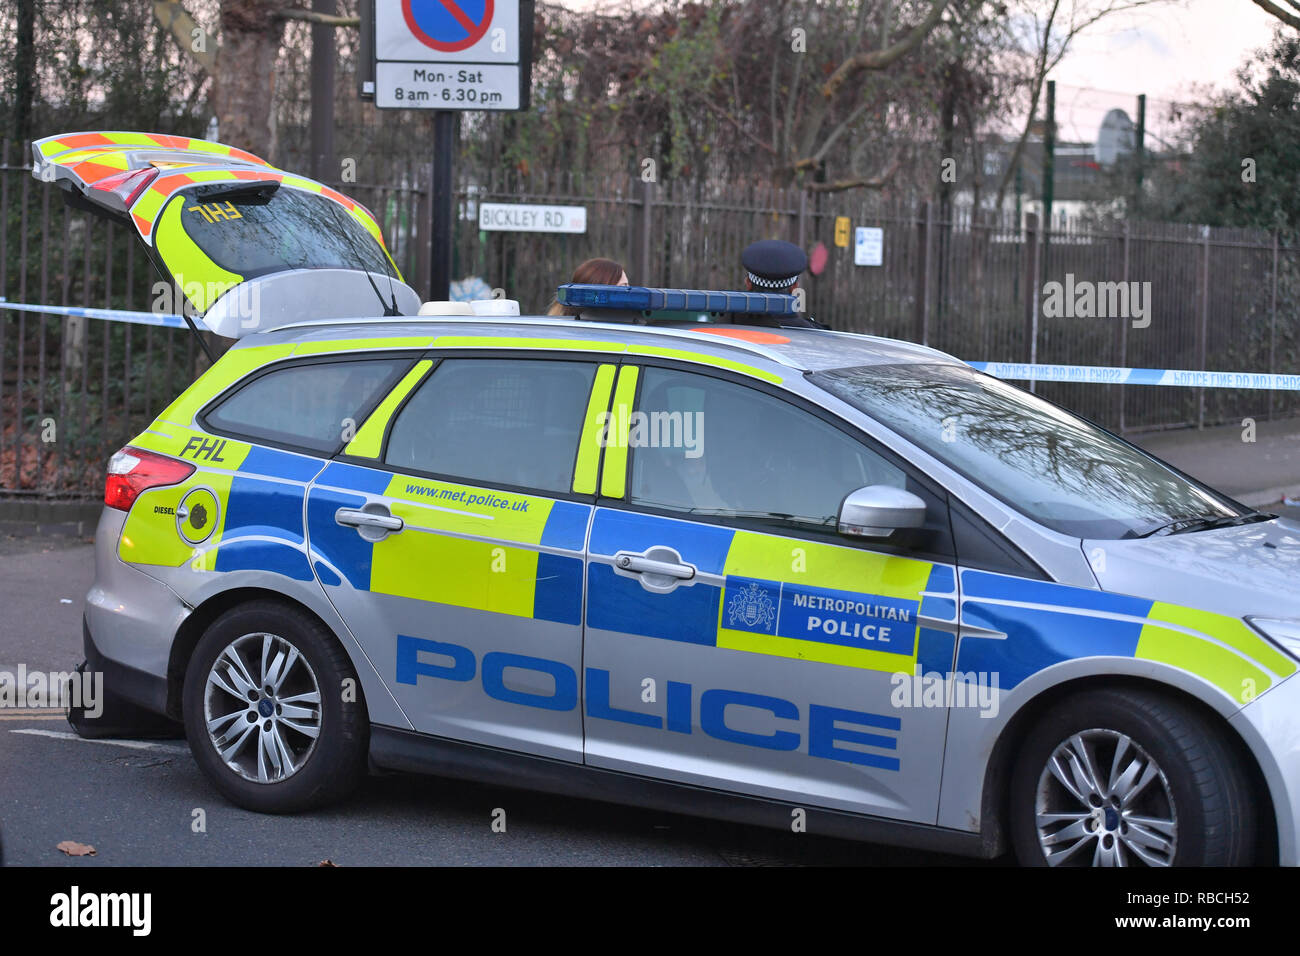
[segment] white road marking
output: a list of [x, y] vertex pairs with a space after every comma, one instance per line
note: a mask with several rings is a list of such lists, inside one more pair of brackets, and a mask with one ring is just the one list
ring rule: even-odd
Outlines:
[[0, 715], [0, 720], [7, 721], [28, 721], [51, 720], [66, 720], [66, 716], [62, 714], [46, 715], [33, 714], [13, 715]]
[[157, 750], [175, 753], [190, 753], [189, 748], [183, 745], [158, 742], [131, 740], [99, 739], [83, 738], [74, 733], [59, 731], [50, 731], [38, 729], [16, 729], [9, 732], [16, 734], [22, 734], [99, 744], [113, 745], [131, 749], [150, 750]]

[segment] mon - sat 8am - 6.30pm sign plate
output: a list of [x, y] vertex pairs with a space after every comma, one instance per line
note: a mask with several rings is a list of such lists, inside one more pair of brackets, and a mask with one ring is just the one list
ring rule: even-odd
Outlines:
[[443, 110], [515, 110], [521, 107], [521, 70], [527, 68], [521, 55], [520, 0], [374, 0], [375, 105], [382, 108], [404, 108]]

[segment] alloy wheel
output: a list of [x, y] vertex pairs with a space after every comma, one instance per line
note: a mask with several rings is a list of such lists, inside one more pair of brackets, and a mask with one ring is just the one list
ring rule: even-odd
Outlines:
[[210, 742], [221, 759], [244, 779], [259, 783], [276, 783], [294, 775], [313, 753], [321, 730], [321, 695], [316, 675], [307, 660], [293, 644], [281, 637], [261, 632], [245, 634], [227, 645], [212, 664], [205, 683], [204, 718]]
[[1035, 824], [1041, 848], [1049, 866], [1171, 866], [1177, 850], [1178, 818], [1169, 782], [1160, 766], [1140, 745], [1124, 733], [1103, 729], [1091, 729], [1075, 733], [1056, 747], [1039, 776], [1035, 798]]

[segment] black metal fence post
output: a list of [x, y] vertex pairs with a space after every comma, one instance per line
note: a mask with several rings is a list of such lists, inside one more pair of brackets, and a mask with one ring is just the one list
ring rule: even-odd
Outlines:
[[914, 311], [914, 333], [916, 340], [922, 344], [928, 344], [929, 336], [931, 257], [931, 236], [933, 225], [933, 209], [931, 200], [925, 200], [917, 216], [917, 262], [915, 278]]
[[1023, 250], [1022, 248], [1023, 270], [1022, 277], [1024, 330], [1025, 342], [1025, 361], [1032, 365], [1037, 359], [1038, 291], [1039, 265], [1038, 218], [1035, 213], [1027, 213], [1025, 217]]
[[[1202, 226], [1201, 254], [1198, 260], [1198, 315], [1196, 344], [1198, 368], [1203, 371], [1208, 370], [1208, 335], [1210, 244], [1210, 227]], [[1197, 391], [1198, 401], [1197, 428], [1202, 430], [1205, 426], [1206, 396], [1204, 387], [1199, 387]]]

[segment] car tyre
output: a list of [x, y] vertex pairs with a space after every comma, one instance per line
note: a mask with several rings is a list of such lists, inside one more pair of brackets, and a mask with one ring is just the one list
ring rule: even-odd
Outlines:
[[350, 659], [331, 631], [315, 618], [280, 601], [258, 600], [229, 610], [210, 625], [197, 644], [186, 671], [182, 704], [187, 740], [201, 770], [227, 798], [242, 807], [263, 813], [289, 813], [322, 806], [343, 798], [357, 783], [365, 771], [369, 731], [364, 700]]
[[1010, 831], [1016, 857], [1023, 865], [1114, 866], [1247, 866], [1252, 862], [1256, 840], [1256, 814], [1249, 777], [1238, 748], [1212, 720], [1181, 701], [1164, 695], [1113, 688], [1087, 691], [1069, 697], [1042, 716], [1024, 740], [1011, 778]]

